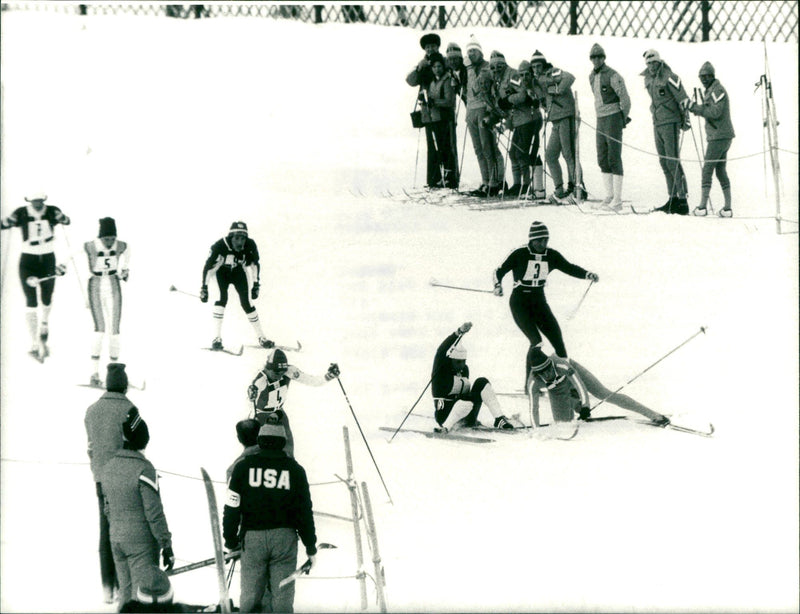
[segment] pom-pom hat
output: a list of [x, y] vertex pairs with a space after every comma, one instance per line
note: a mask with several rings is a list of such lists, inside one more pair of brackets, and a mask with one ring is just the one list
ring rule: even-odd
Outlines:
[[529, 241], [540, 239], [549, 239], [549, 231], [546, 225], [539, 221], [534, 221], [531, 225], [529, 231]]

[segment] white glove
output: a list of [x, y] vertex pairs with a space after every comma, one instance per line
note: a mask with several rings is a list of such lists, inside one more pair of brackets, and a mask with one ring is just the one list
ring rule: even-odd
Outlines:
[[129, 274], [129, 270], [127, 269], [123, 269], [117, 273], [118, 277], [124, 281], [127, 281], [128, 279]]

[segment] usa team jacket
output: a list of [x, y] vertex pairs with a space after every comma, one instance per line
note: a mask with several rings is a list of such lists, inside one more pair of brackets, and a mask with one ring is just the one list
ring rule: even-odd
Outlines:
[[239, 544], [240, 537], [249, 530], [264, 530], [282, 528], [295, 529], [303, 543], [308, 556], [316, 555], [316, 537], [309, 486], [305, 470], [294, 459], [290, 458], [281, 450], [261, 450], [256, 454], [246, 456], [236, 463], [229, 481], [227, 498], [223, 513], [223, 535], [226, 545], [231, 546]]
[[559, 270], [573, 277], [585, 279], [588, 273], [585, 269], [569, 262], [556, 250], [547, 248], [543, 254], [533, 253], [527, 245], [513, 250], [500, 267], [494, 271], [494, 285], [499, 284], [507, 273], [511, 270], [514, 281], [514, 290], [521, 288], [522, 290], [535, 291], [543, 296], [545, 286], [549, 273], [554, 270]]
[[148, 543], [155, 540], [160, 550], [171, 545], [171, 534], [168, 527], [161, 500], [157, 475], [154, 467], [140, 451], [122, 449], [104, 465], [101, 471], [101, 485], [105, 500], [105, 507], [110, 525], [110, 538], [112, 542]]

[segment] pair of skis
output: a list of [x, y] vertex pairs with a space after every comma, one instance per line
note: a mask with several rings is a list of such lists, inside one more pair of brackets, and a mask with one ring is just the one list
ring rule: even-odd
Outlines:
[[[224, 353], [235, 356], [242, 356], [245, 345], [241, 344], [232, 348], [225, 348], [225, 347], [217, 349], [210, 347], [204, 347], [202, 349], [214, 352]], [[294, 346], [280, 345], [276, 345], [271, 348], [263, 348], [261, 345], [249, 344], [245, 347], [260, 349], [280, 349], [284, 351], [297, 352], [301, 351], [302, 347], [301, 343], [298, 340]]]

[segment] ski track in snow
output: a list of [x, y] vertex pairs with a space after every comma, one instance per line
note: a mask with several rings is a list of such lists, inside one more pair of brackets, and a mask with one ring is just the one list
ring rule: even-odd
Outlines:
[[[292, 384], [288, 401], [298, 459], [309, 472], [315, 510], [346, 516], [351, 512], [347, 489], [334, 477], [346, 475], [341, 426], [348, 427], [358, 482], [367, 482], [374, 509], [390, 611], [794, 611], [798, 610], [797, 235], [777, 235], [761, 157], [730, 162], [735, 219], [703, 220], [674, 216], [590, 216], [568, 207], [489, 211], [396, 202], [380, 194], [423, 182], [424, 138], [417, 174], [413, 168], [418, 135], [407, 120], [415, 93], [402, 79], [419, 58], [418, 31], [368, 26], [308, 25], [256, 19], [170, 20], [146, 17], [79, 17], [14, 11], [3, 13], [3, 216], [21, 204], [24, 192], [41, 187], [74, 220], [66, 233], [77, 267], [57, 282], [50, 324], [51, 355], [42, 366], [26, 356], [29, 342], [17, 272], [19, 230], [3, 233], [2, 336], [1, 611], [109, 612], [98, 581], [96, 499], [85, 451], [84, 411], [99, 392], [75, 385], [89, 381], [91, 320], [79, 286], [87, 279], [81, 243], [95, 236], [98, 217], [115, 216], [120, 238], [131, 243], [131, 280], [123, 285], [122, 356], [133, 381], [147, 380], [146, 390], [128, 393], [151, 428], [147, 456], [157, 467], [178, 566], [213, 555], [199, 466], [208, 468], [221, 500], [225, 467], [240, 453], [233, 425], [250, 411], [245, 390], [267, 353], [247, 346], [241, 358], [201, 351], [212, 339], [211, 308], [168, 287], [196, 293], [207, 249], [238, 218], [246, 221], [262, 255], [260, 318], [270, 339], [304, 348], [288, 358], [308, 373], [323, 373], [332, 360], [341, 364], [343, 384], [392, 496], [390, 504], [338, 384], [315, 388]], [[533, 218], [549, 225], [552, 248], [600, 275], [573, 320], [567, 319], [586, 289], [585, 282], [556, 273], [549, 279], [547, 297], [562, 326], [569, 352], [614, 390], [705, 325], [708, 330], [624, 390], [644, 404], [692, 423], [713, 422], [717, 431], [711, 440], [616, 420], [581, 429], [573, 441], [542, 441], [524, 434], [477, 447], [400, 432], [391, 444], [381, 426], [398, 426], [428, 381], [433, 353], [442, 339], [467, 319], [475, 324], [465, 339], [472, 376], [486, 375], [500, 392], [521, 388], [526, 342], [511, 319], [506, 298], [433, 287], [428, 282], [488, 288], [493, 269], [525, 239]], [[500, 48], [514, 67], [537, 47], [555, 64], [575, 74], [584, 118], [594, 124], [587, 50], [597, 40], [626, 81], [633, 105], [625, 142], [653, 152], [652, 125], [641, 78], [643, 49], [656, 48], [692, 91], [701, 62], [710, 58], [731, 98], [736, 132], [731, 159], [762, 149], [760, 98], [752, 89], [763, 69], [763, 47], [755, 43], [697, 44], [460, 28], [443, 32], [443, 44], [475, 34], [487, 54]], [[769, 44], [782, 147], [797, 152], [797, 44]], [[295, 606], [298, 611], [361, 611], [356, 581], [299, 579]], [[625, 197], [641, 208], [662, 204], [666, 193], [657, 158], [625, 149]], [[347, 576], [356, 573], [352, 526], [319, 515], [317, 537], [339, 548], [320, 553], [313, 576]], [[210, 604], [217, 599], [213, 567], [173, 577], [178, 601]], [[227, 309], [223, 336], [231, 346], [255, 340], [235, 298]], [[782, 152], [785, 217], [797, 220], [797, 157]], [[592, 129], [581, 127], [582, 166], [590, 194], [601, 189]], [[700, 170], [688, 132], [683, 147], [692, 207], [697, 204]], [[463, 109], [458, 130], [465, 188], [479, 183], [472, 145], [463, 146]], [[428, 390], [405, 426], [430, 429], [432, 403]], [[508, 413], [528, 417], [525, 399], [500, 397]], [[711, 202], [719, 210], [722, 198], [715, 178]], [[59, 229], [60, 263], [70, 253]], [[598, 415], [626, 413], [604, 403]], [[379, 609], [369, 580], [369, 611]], [[238, 606], [238, 571], [230, 592]], [[365, 571], [375, 575], [367, 549]]]

